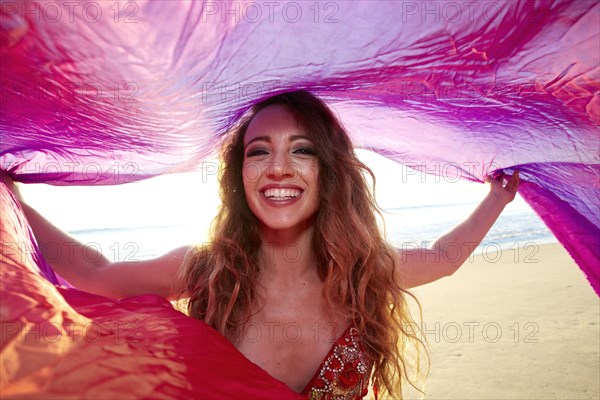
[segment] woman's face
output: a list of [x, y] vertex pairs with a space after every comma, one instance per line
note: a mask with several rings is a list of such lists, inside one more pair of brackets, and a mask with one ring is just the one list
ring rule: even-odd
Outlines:
[[261, 110], [252, 120], [245, 133], [244, 141], [243, 183], [248, 206], [261, 223], [261, 230], [300, 232], [312, 225], [312, 219], [319, 206], [318, 168], [319, 164], [314, 145], [292, 115], [284, 106], [274, 105]]

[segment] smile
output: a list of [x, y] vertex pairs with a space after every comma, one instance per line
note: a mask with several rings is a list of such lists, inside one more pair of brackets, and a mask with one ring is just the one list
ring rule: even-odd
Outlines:
[[299, 196], [303, 192], [297, 189], [277, 188], [270, 188], [265, 190], [261, 193], [268, 199], [277, 201], [280, 200], [286, 200], [293, 199]]

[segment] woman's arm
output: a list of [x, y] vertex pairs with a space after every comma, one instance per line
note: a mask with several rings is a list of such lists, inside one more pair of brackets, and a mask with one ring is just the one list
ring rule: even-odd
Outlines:
[[188, 247], [179, 248], [155, 259], [140, 261], [112, 262], [96, 249], [83, 244], [62, 231], [47, 220], [34, 209], [24, 202], [21, 194], [13, 180], [4, 171], [0, 171], [0, 179], [13, 193], [21, 205], [41, 249], [46, 249], [52, 253], [44, 256], [48, 262], [57, 273], [79, 289], [97, 294], [115, 298], [121, 298], [145, 294], [157, 294], [170, 299], [176, 297], [174, 286], [177, 273], [187, 251]]
[[519, 185], [519, 174], [516, 170], [504, 187], [502, 183], [505, 174], [502, 174], [498, 179], [488, 178], [491, 188], [488, 194], [469, 217], [463, 222], [441, 237], [428, 249], [417, 248], [413, 249], [399, 249], [400, 256], [399, 275], [401, 286], [406, 289], [432, 282], [445, 276], [451, 275], [465, 262], [482, 240], [495, 222], [506, 205], [514, 199]]

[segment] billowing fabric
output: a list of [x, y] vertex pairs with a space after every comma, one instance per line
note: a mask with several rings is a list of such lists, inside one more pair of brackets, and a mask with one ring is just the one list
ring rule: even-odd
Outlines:
[[0, 201], [2, 216], [0, 223], [0, 327], [0, 391], [2, 398], [111, 399], [137, 398], [154, 399], [298, 399], [302, 398], [247, 359], [224, 337], [202, 322], [188, 317], [173, 308], [166, 299], [153, 295], [139, 296], [119, 301], [50, 283], [54, 273], [40, 268], [25, 218], [4, 184], [0, 183]]
[[281, 91], [306, 88], [323, 97], [337, 112], [358, 145], [423, 171], [454, 178], [482, 181], [487, 173], [520, 171], [524, 183], [521, 193], [578, 263], [596, 291], [600, 293], [599, 134], [600, 110], [599, 89], [600, 7], [596, 1], [580, 1], [472, 2], [200, 2], [148, 1], [126, 2], [3, 2], [1, 6], [2, 144], [0, 162], [17, 180], [65, 185], [119, 184], [166, 173], [201, 169], [202, 161], [217, 151], [227, 128], [254, 101]]
[[[482, 181], [487, 174], [511, 173], [518, 167], [523, 183], [519, 190], [576, 261], [600, 295], [600, 219], [599, 178], [600, 68], [600, 5], [595, 1], [418, 2], [406, 1], [323, 2], [159, 1], [119, 2], [3, 1], [0, 5], [1, 144], [0, 165], [20, 181], [70, 185], [120, 184], [166, 173], [196, 170], [218, 149], [229, 126], [255, 101], [281, 91], [304, 88], [324, 98], [337, 112], [358, 147], [367, 148], [419, 170], [448, 177]], [[42, 320], [64, 308], [69, 316], [70, 291], [56, 290], [36, 279], [30, 296], [16, 291], [27, 285], [5, 286], [10, 313], [31, 310]], [[58, 284], [36, 250], [29, 267]], [[148, 339], [157, 333], [142, 324]], [[55, 346], [54, 350], [69, 354], [69, 347]]]

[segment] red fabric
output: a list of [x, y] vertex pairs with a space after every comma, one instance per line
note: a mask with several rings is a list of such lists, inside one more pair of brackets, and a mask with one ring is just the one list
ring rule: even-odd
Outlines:
[[10, 0], [0, 2], [0, 165], [20, 181], [72, 185], [120, 184], [163, 174], [204, 169], [201, 165], [219, 150], [227, 129], [253, 102], [279, 92], [294, 89], [308, 89], [328, 101], [357, 145], [427, 173], [482, 182], [488, 174], [520, 172], [521, 180], [535, 186], [523, 196], [569, 252], [600, 296], [600, 198], [597, 194], [600, 169], [598, 126], [600, 122], [600, 4], [597, 0], [511, 1], [242, 1], [238, 0], [202, 1], [146, 0], [125, 1], [68, 1]]
[[69, 288], [58, 287], [49, 282], [33, 257], [33, 243], [24, 217], [5, 185], [0, 183], [1, 218], [0, 225], [1, 248], [0, 255], [0, 393], [3, 398], [96, 398], [109, 399], [132, 398], [180, 398], [297, 399], [301, 397], [248, 360], [225, 338], [202, 322], [188, 317], [174, 309], [166, 299], [154, 295], [140, 296], [119, 301]]

